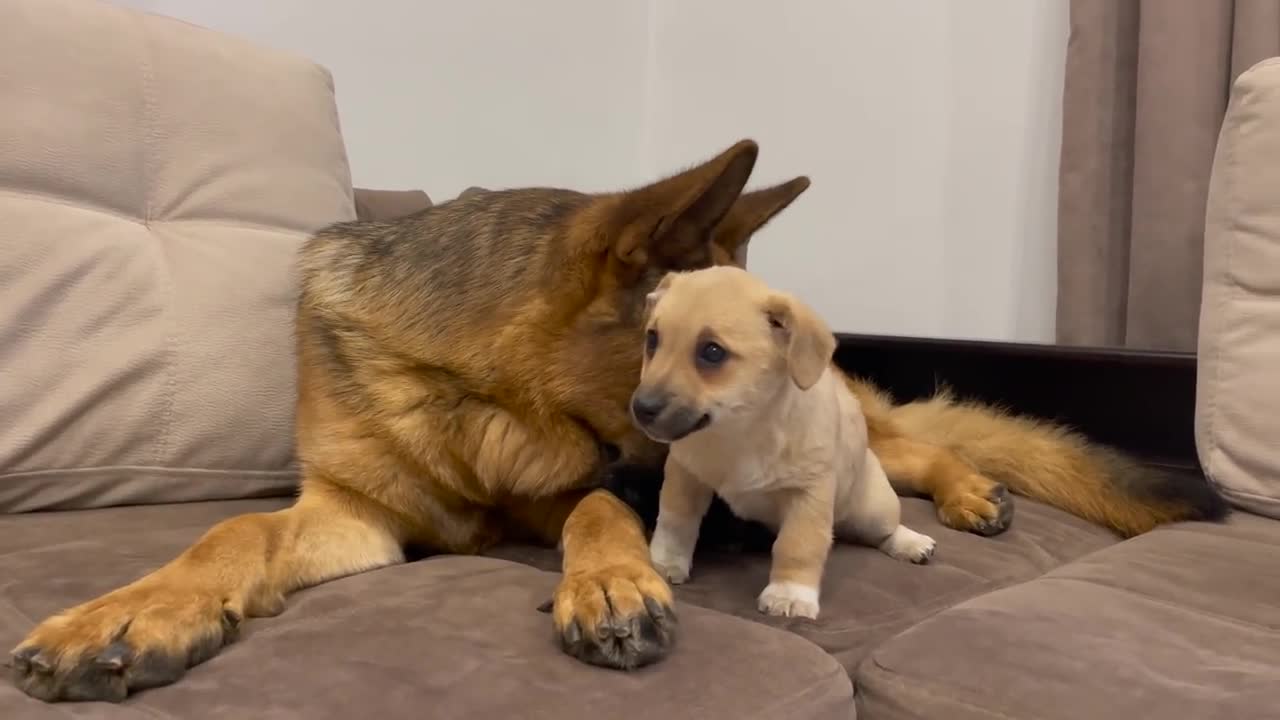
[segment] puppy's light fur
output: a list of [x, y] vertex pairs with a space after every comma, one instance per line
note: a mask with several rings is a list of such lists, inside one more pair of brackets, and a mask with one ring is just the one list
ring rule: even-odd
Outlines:
[[642, 378], [633, 396], [633, 417], [651, 438], [670, 444], [657, 524], [649, 549], [656, 568], [674, 584], [687, 580], [702, 518], [716, 493], [741, 517], [760, 522], [777, 532], [769, 584], [758, 597], [759, 610], [772, 615], [817, 618], [823, 569], [834, 537], [875, 547], [892, 557], [917, 563], [929, 560], [935, 541], [900, 524], [900, 503], [868, 441], [867, 425], [859, 403], [830, 365], [837, 341], [816, 312], [793, 296], [772, 289], [754, 275], [735, 267], [668, 274], [648, 299], [647, 336]]

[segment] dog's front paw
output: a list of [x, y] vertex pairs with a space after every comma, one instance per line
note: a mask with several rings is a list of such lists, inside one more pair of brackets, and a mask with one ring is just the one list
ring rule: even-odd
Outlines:
[[819, 613], [819, 592], [817, 588], [797, 583], [785, 582], [771, 582], [758, 597], [758, 610], [771, 616], [786, 617], [801, 617], [815, 620]]
[[690, 570], [688, 566], [671, 565], [654, 562], [655, 568], [660, 575], [672, 584], [677, 585], [685, 583], [688, 579], [690, 575]]
[[682, 550], [678, 551], [670, 545], [661, 541], [661, 536], [655, 536], [655, 541], [651, 544], [650, 551], [651, 560], [658, 573], [669, 582], [675, 584], [681, 584], [687, 581], [690, 575], [692, 558], [690, 553]]
[[608, 566], [600, 570], [573, 573], [565, 576], [556, 591], [552, 606], [555, 627], [562, 649], [570, 655], [588, 664], [626, 670], [642, 667], [662, 659], [674, 647], [677, 620], [673, 608], [673, 598], [669, 586], [648, 563], [635, 562]]
[[235, 638], [242, 615], [225, 606], [223, 597], [183, 584], [154, 581], [131, 586], [50, 617], [33, 629], [11, 655], [12, 673], [16, 685], [26, 694], [45, 701], [99, 701], [120, 702], [136, 691], [169, 684], [183, 676], [188, 668], [209, 659]]
[[688, 580], [696, 541], [698, 525], [697, 521], [680, 521], [669, 515], [662, 515], [659, 519], [649, 547], [650, 558], [657, 571], [671, 583], [680, 584]]

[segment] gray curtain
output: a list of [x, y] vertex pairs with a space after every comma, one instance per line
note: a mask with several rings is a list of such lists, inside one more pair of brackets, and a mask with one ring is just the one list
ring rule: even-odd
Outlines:
[[1057, 338], [1061, 344], [1120, 346], [1148, 349], [1195, 350], [1201, 283], [1205, 201], [1214, 149], [1233, 80], [1256, 62], [1280, 54], [1280, 0], [1072, 0], [1064, 92], [1059, 205]]

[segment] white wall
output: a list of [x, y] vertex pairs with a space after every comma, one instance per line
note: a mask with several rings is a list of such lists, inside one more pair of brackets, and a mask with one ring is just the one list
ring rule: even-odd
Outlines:
[[808, 192], [755, 239], [748, 265], [774, 283], [802, 293], [840, 330], [1051, 342], [1054, 328], [1056, 201], [1062, 77], [1067, 29], [1067, 0], [974, 0], [745, 2], [741, 0], [653, 0], [649, 92], [643, 145], [655, 171], [710, 153], [741, 137], [754, 137], [762, 146], [754, 181], [759, 184], [808, 173], [814, 182]]
[[391, 0], [364, 3], [315, 0], [111, 0], [188, 21], [312, 58], [332, 71], [354, 183], [368, 187], [425, 189], [434, 199], [445, 200], [469, 186], [546, 185], [612, 189], [636, 179], [636, 140], [640, 132], [648, 8], [645, 2], [467, 0], [463, 2]]
[[755, 184], [807, 174], [815, 181], [807, 194], [756, 239], [750, 268], [813, 302], [837, 330], [1033, 341], [1052, 340], [1055, 285], [1056, 173], [1068, 0], [797, 0], [572, 0], [439, 2], [383, 0], [362, 11], [353, 3], [276, 0], [246, 3], [211, 0], [118, 0], [310, 56], [333, 71], [355, 181], [370, 187], [420, 187], [441, 200], [468, 186], [559, 185], [591, 190], [633, 185], [708, 157], [743, 136], [762, 143]]

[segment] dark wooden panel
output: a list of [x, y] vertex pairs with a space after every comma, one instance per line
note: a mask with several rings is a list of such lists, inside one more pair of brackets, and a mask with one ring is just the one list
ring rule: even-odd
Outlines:
[[1194, 443], [1194, 412], [1196, 359], [1193, 353], [1149, 352], [1115, 349], [841, 334], [835, 362], [847, 371], [869, 378], [894, 394], [899, 402], [928, 396], [945, 383], [959, 396], [1001, 404], [1016, 411], [1069, 424], [1095, 440], [1126, 450], [1149, 462], [1199, 469]]

